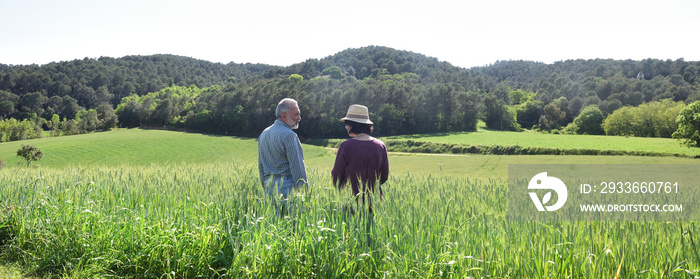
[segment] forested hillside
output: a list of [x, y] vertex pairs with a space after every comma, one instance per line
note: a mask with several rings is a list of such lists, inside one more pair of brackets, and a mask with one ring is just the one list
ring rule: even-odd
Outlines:
[[[118, 125], [124, 127], [149, 126], [166, 127], [231, 135], [256, 136], [274, 120], [274, 107], [281, 98], [290, 97], [299, 100], [303, 118], [298, 133], [303, 138], [345, 137], [344, 130], [338, 121], [350, 104], [359, 103], [369, 107], [378, 135], [387, 135], [475, 130], [478, 120], [484, 120], [489, 128], [508, 130], [526, 128], [573, 133], [601, 133], [640, 136], [670, 136], [667, 130], [676, 131], [675, 117], [684, 106], [700, 98], [700, 62], [677, 60], [570, 60], [547, 64], [525, 61], [498, 61], [488, 66], [466, 69], [417, 53], [376, 46], [369, 46], [340, 52], [322, 59], [312, 59], [287, 67], [230, 63], [226, 65], [170, 55], [136, 56], [90, 59], [25, 66], [0, 65], [0, 119], [46, 119], [42, 123], [46, 129], [58, 120], [71, 121], [82, 132], [106, 127], [104, 119], [111, 109], [118, 117]], [[636, 108], [643, 104], [664, 113], [644, 115], [649, 109], [629, 110], [616, 116], [618, 125], [605, 128], [604, 120], [622, 107]], [[619, 126], [649, 125], [649, 117], [666, 126], [662, 132], [635, 130], [620, 131]], [[62, 135], [61, 125], [52, 125]], [[86, 118], [91, 118], [94, 125], [87, 125]], [[586, 117], [579, 117], [586, 107]]]
[[106, 103], [116, 106], [122, 98], [134, 94], [141, 95], [174, 85], [188, 86], [193, 84], [202, 87], [226, 84], [240, 80], [253, 80], [267, 70], [276, 68], [276, 66], [253, 64], [224, 64], [171, 55], [154, 55], [150, 56], [128, 56], [120, 58], [101, 57], [97, 59], [87, 59], [50, 63], [42, 66], [32, 65], [8, 65], [0, 64], [0, 117], [22, 117], [21, 112], [33, 112], [49, 120], [54, 112], [63, 117], [73, 118], [78, 109], [90, 109]]

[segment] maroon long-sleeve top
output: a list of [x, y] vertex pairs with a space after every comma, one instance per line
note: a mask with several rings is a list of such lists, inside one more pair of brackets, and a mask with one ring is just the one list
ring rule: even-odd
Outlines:
[[334, 166], [331, 172], [334, 185], [341, 188], [346, 185], [348, 178], [352, 187], [353, 195], [359, 194], [359, 187], [360, 183], [367, 186], [369, 191], [374, 191], [377, 180], [380, 185], [387, 181], [389, 173], [389, 166], [387, 150], [383, 142], [372, 137], [371, 140], [365, 141], [353, 139], [349, 139], [343, 142], [339, 147]]

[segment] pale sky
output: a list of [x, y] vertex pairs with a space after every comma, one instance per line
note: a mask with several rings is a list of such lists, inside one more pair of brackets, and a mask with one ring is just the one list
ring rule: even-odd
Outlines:
[[647, 58], [700, 61], [700, 0], [648, 0], [630, 1], [608, 0], [490, 0], [470, 1], [450, 0], [412, 1], [358, 0], [354, 1], [202, 0], [191, 1], [173, 0], [136, 0], [114, 1], [92, 0], [0, 0], [0, 63], [17, 65], [36, 64], [105, 56], [117, 58], [130, 55], [173, 54], [215, 62], [254, 63], [287, 66], [313, 58], [320, 59], [348, 49], [374, 45], [410, 51], [439, 59], [460, 67], [484, 66], [500, 60], [526, 60], [550, 63], [563, 60], [604, 58], [641, 60]]

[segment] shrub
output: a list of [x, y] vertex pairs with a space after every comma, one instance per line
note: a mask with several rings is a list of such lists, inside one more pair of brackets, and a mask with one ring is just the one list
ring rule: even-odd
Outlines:
[[682, 102], [675, 102], [667, 99], [661, 101], [642, 104], [638, 107], [624, 107], [617, 110], [612, 113], [604, 120], [603, 126], [606, 135], [634, 136], [643, 137], [665, 137], [670, 138], [678, 126], [676, 119], [680, 112], [685, 106]]
[[579, 116], [575, 118], [573, 123], [575, 124], [577, 129], [575, 132], [582, 134], [597, 135], [601, 135], [605, 133], [602, 124], [605, 118], [602, 111], [598, 107], [597, 105], [590, 105], [582, 110]]
[[27, 162], [27, 167], [29, 167], [30, 163], [33, 161], [38, 161], [42, 158], [44, 154], [41, 150], [34, 146], [30, 145], [22, 145], [20, 149], [17, 152], [17, 156], [24, 158]]

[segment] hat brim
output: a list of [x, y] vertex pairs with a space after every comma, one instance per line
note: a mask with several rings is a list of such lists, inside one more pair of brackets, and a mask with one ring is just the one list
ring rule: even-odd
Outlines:
[[347, 121], [351, 121], [363, 124], [368, 124], [372, 125], [374, 123], [368, 119], [361, 119], [349, 117], [345, 117], [340, 119], [341, 122], [345, 122], [347, 119]]

